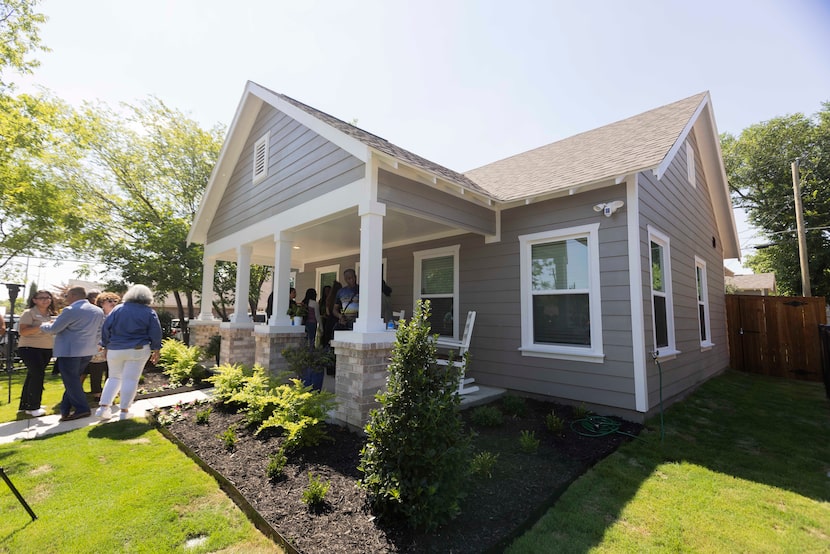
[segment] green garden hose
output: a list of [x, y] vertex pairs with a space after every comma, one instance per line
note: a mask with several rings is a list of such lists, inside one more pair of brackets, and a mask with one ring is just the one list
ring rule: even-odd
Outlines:
[[595, 438], [610, 435], [616, 433], [634, 438], [639, 438], [639, 436], [620, 431], [621, 424], [616, 420], [608, 417], [596, 415], [589, 415], [584, 418], [572, 421], [570, 425], [571, 429], [578, 434], [583, 436]]

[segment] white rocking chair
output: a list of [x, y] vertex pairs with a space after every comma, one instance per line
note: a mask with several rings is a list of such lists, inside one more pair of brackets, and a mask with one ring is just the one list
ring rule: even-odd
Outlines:
[[[464, 362], [465, 354], [469, 349], [473, 329], [476, 316], [475, 310], [468, 312], [464, 330], [460, 341], [444, 337], [439, 337], [436, 342], [437, 347], [454, 351], [454, 358], [453, 365], [460, 368], [462, 372], [460, 378], [458, 392], [459, 395], [469, 394], [478, 391], [479, 387], [471, 384], [476, 380], [473, 378], [466, 377], [464, 373]], [[439, 365], [447, 366], [450, 360], [440, 358], [435, 362]]]

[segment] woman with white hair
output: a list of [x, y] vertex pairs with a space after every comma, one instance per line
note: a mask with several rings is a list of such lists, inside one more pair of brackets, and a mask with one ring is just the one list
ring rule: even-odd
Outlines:
[[109, 374], [101, 394], [100, 403], [94, 415], [102, 419], [110, 419], [112, 415], [112, 402], [120, 390], [120, 420], [128, 419], [130, 407], [136, 395], [139, 378], [148, 359], [153, 363], [157, 363], [161, 346], [162, 334], [160, 323], [156, 313], [150, 306], [153, 300], [153, 295], [149, 288], [143, 285], [133, 285], [122, 298], [122, 303], [114, 308], [105, 320], [102, 329], [101, 345], [106, 351]]

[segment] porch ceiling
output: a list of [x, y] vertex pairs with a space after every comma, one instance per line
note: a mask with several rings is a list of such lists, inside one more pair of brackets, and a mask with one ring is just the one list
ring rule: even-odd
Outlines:
[[[335, 216], [293, 230], [294, 240], [292, 255], [292, 267], [301, 268], [304, 264], [357, 254], [360, 250], [360, 220], [356, 208], [341, 213]], [[384, 248], [403, 245], [461, 233], [465, 231], [438, 222], [387, 208], [383, 223], [383, 238]], [[274, 265], [274, 242], [269, 236], [251, 243], [253, 247], [252, 262], [261, 265]], [[220, 259], [236, 261], [235, 252], [230, 251]]]

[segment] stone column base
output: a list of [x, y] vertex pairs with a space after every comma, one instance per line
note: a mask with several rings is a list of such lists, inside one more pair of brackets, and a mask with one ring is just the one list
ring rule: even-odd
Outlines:
[[213, 321], [207, 320], [190, 320], [188, 326], [190, 337], [190, 345], [199, 347], [205, 349], [208, 345], [212, 336], [216, 335], [220, 335], [220, 325], [221, 321], [217, 320]]
[[220, 334], [222, 338], [220, 353], [220, 365], [239, 363], [253, 367], [255, 360], [255, 356], [254, 323], [231, 323], [225, 322], [220, 324]]
[[[378, 391], [385, 388], [394, 335], [385, 337], [371, 337], [378, 342], [355, 343], [344, 337], [331, 343], [334, 348], [337, 359], [337, 369], [335, 387], [336, 400], [338, 404], [334, 416], [354, 429], [363, 429], [368, 419], [370, 410], [379, 406], [374, 397]], [[348, 333], [355, 335], [354, 339], [361, 340], [360, 333]]]

